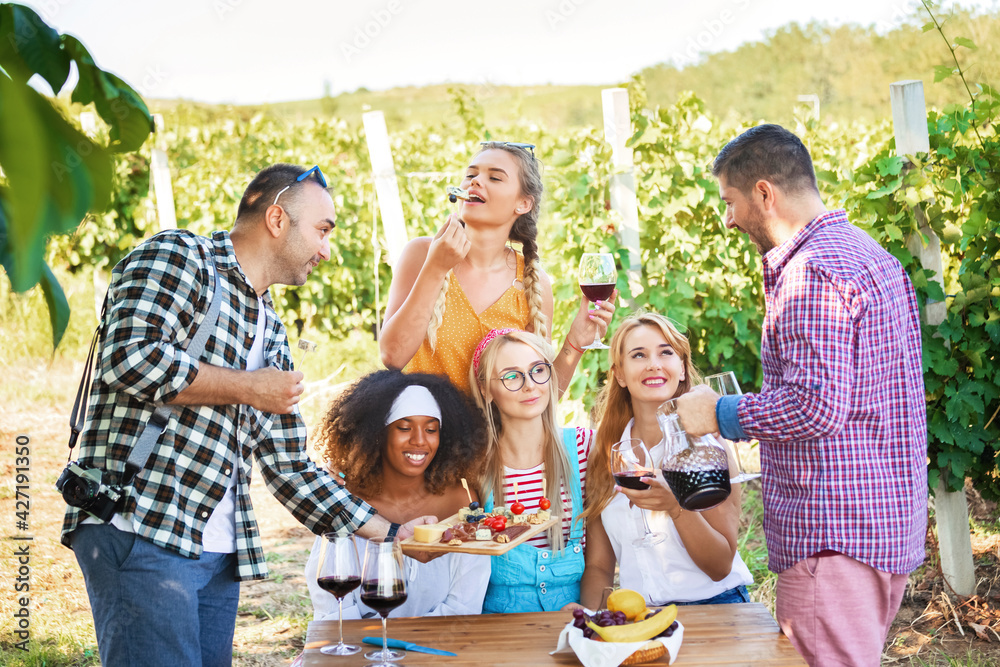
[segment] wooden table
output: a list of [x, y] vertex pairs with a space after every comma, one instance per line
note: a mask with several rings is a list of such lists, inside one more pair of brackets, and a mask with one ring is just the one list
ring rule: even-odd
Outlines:
[[[567, 611], [518, 614], [413, 618], [388, 618], [388, 633], [390, 637], [456, 653], [457, 657], [438, 656], [408, 651], [398, 666], [437, 665], [461, 667], [489, 667], [507, 665], [580, 665], [573, 653], [549, 655], [556, 647], [559, 634], [571, 617]], [[674, 665], [806, 665], [763, 605], [754, 603], [680, 607], [678, 618], [685, 628], [682, 647]], [[338, 642], [337, 621], [320, 621], [308, 624], [304, 665], [347, 667], [371, 663], [362, 655], [370, 649], [366, 645], [362, 653], [346, 657], [322, 655], [319, 647]], [[381, 637], [381, 622], [377, 617], [373, 619], [344, 621], [345, 642], [358, 644], [364, 636]], [[665, 657], [651, 664], [668, 664]]]

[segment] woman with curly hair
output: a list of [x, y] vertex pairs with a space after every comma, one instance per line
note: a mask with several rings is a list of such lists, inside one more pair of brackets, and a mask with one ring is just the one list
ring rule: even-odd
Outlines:
[[485, 414], [488, 434], [486, 460], [481, 478], [481, 490], [487, 510], [498, 504], [510, 508], [517, 498], [529, 515], [545, 508], [561, 520], [548, 531], [501, 555], [492, 557], [490, 581], [483, 607], [483, 613], [509, 613], [558, 610], [579, 600], [580, 578], [584, 570], [583, 538], [584, 526], [578, 518], [582, 510], [588, 457], [594, 438], [591, 429], [559, 427], [556, 408], [558, 393], [552, 381], [553, 350], [543, 338], [528, 332], [505, 329], [491, 331], [475, 350], [469, 376], [475, 400]]
[[[469, 192], [470, 200], [464, 201], [433, 238], [421, 236], [407, 243], [396, 265], [379, 342], [382, 361], [387, 367], [446, 375], [460, 390], [469, 393], [468, 372], [474, 348], [486, 333], [496, 327], [528, 330], [551, 341], [553, 309], [552, 282], [542, 269], [537, 252], [538, 220], [543, 191], [539, 162], [534, 157], [532, 145], [485, 141], [466, 171], [461, 187]], [[611, 320], [614, 297], [590, 312], [584, 297], [554, 366], [560, 394], [569, 384], [584, 349], [599, 331], [602, 336]], [[508, 242], [519, 244], [520, 251], [513, 249]]]
[[[397, 370], [382, 370], [364, 376], [332, 403], [319, 433], [319, 448], [328, 466], [345, 474], [347, 489], [373, 506], [383, 518], [400, 524], [427, 514], [442, 518], [453, 515], [469, 502], [460, 480], [475, 474], [481, 457], [484, 433], [481, 415], [446, 378], [423, 374], [404, 374]], [[404, 616], [430, 616], [480, 613], [490, 571], [487, 559], [467, 554], [449, 554], [424, 563], [405, 557], [409, 598], [395, 613]], [[317, 537], [305, 571], [317, 621], [338, 617], [337, 598], [319, 588], [316, 580], [321, 537]], [[377, 612], [361, 603], [358, 590], [344, 600], [344, 618], [373, 617]], [[364, 554], [364, 540], [356, 541], [360, 553]]]
[[[753, 579], [736, 548], [740, 511], [740, 490], [737, 484], [727, 500], [711, 510], [696, 512], [683, 510], [658, 471], [654, 478], [644, 477], [650, 488], [638, 492], [616, 486], [609, 467], [612, 445], [626, 438], [640, 438], [656, 462], [662, 456], [663, 436], [656, 409], [664, 402], [681, 395], [700, 382], [700, 375], [691, 361], [690, 343], [665, 317], [654, 313], [639, 313], [624, 319], [612, 338], [609, 351], [611, 367], [598, 401], [599, 427], [589, 466], [587, 506], [583, 515], [587, 521], [586, 569], [581, 584], [581, 604], [594, 610], [601, 605], [606, 588], [612, 584], [617, 562], [621, 586], [641, 593], [650, 605], [677, 604], [711, 604], [749, 601], [746, 587]], [[651, 530], [666, 534], [666, 540], [653, 546], [637, 547], [631, 543], [644, 533], [640, 507], [652, 511], [647, 513]]]

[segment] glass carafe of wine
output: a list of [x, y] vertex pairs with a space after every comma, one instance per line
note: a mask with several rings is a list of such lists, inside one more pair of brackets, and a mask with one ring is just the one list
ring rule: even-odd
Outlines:
[[682, 508], [691, 511], [703, 511], [721, 504], [731, 493], [729, 465], [725, 449], [711, 434], [698, 437], [691, 436], [681, 428], [676, 406], [676, 399], [664, 402], [658, 409], [657, 415], [665, 438], [662, 460], [660, 464], [665, 480], [673, 492]]

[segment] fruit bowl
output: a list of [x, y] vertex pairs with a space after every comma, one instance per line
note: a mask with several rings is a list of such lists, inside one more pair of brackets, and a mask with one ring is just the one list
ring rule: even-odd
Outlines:
[[[573, 652], [585, 667], [594, 667], [612, 665], [632, 665], [645, 664], [652, 661], [673, 663], [679, 652], [683, 638], [683, 626], [675, 620], [670, 624], [669, 636], [645, 637], [638, 641], [603, 641], [595, 633], [595, 639], [584, 638], [584, 630], [577, 626], [575, 618], [563, 628], [560, 634], [557, 647], [552, 653]], [[620, 637], [621, 631], [629, 629], [627, 624], [617, 628]], [[587, 611], [587, 615], [591, 617], [596, 613]]]

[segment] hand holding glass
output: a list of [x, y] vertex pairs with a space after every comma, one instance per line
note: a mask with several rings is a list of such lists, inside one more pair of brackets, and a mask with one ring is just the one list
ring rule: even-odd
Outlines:
[[[705, 381], [711, 389], [721, 396], [743, 395], [734, 372], [729, 371], [705, 377]], [[760, 477], [760, 473], [748, 472], [741, 459], [738, 443], [732, 443], [731, 451], [735, 465], [737, 474], [731, 479], [731, 483], [743, 483]]]
[[[613, 295], [617, 278], [617, 272], [614, 257], [609, 253], [584, 253], [581, 258], [578, 274], [579, 282], [582, 291], [591, 303], [601, 300], [607, 300]], [[591, 344], [582, 349], [609, 349], [601, 342], [598, 329], [595, 333], [595, 341]]]
[[[610, 458], [611, 472], [618, 486], [634, 490], [646, 490], [650, 486], [640, 479], [644, 476], [651, 477], [655, 475], [655, 464], [641, 439], [632, 438], [623, 440], [613, 445]], [[664, 533], [652, 532], [649, 528], [645, 509], [639, 508], [645, 532], [644, 536], [633, 541], [633, 547], [648, 547], [661, 543], [666, 537]]]

